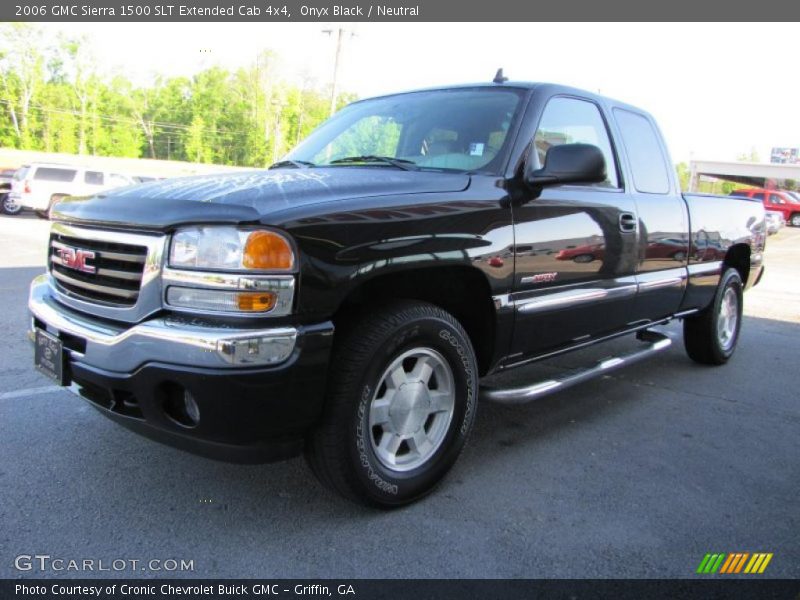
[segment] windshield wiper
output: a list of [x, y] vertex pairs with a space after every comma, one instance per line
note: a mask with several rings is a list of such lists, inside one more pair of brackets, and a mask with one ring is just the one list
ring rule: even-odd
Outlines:
[[403, 170], [417, 170], [418, 168], [415, 162], [410, 160], [374, 155], [362, 155], [342, 158], [330, 161], [329, 165], [340, 164], [371, 163], [380, 163], [393, 166]]
[[268, 169], [274, 169], [286, 167], [301, 168], [307, 168], [311, 167], [316, 166], [313, 162], [298, 160], [281, 160], [271, 165]]

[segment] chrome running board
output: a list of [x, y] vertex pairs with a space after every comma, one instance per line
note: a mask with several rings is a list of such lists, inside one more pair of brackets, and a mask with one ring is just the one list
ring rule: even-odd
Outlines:
[[524, 404], [549, 394], [566, 389], [580, 383], [609, 373], [618, 369], [638, 362], [670, 347], [673, 341], [666, 335], [651, 330], [643, 330], [637, 334], [637, 338], [646, 344], [643, 347], [617, 357], [608, 358], [588, 368], [572, 370], [556, 378], [539, 382], [529, 386], [515, 388], [501, 389], [482, 387], [480, 393], [480, 399], [489, 401], [507, 404]]

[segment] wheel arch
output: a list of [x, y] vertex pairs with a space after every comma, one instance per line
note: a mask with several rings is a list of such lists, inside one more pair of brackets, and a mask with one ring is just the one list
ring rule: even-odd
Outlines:
[[475, 351], [480, 373], [485, 374], [491, 367], [495, 356], [496, 315], [490, 285], [485, 275], [477, 268], [464, 265], [444, 265], [419, 267], [374, 276], [360, 282], [347, 293], [333, 317], [333, 321], [337, 326], [362, 314], [365, 309], [391, 300], [404, 299], [428, 302], [439, 307], [453, 315], [465, 329]]
[[747, 285], [748, 279], [750, 274], [751, 264], [750, 258], [751, 254], [751, 249], [749, 245], [742, 243], [732, 245], [727, 251], [723, 262], [724, 268], [735, 268], [739, 273], [743, 285]]

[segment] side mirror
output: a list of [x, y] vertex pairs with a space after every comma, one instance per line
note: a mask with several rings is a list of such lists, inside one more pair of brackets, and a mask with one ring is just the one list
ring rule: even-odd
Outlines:
[[525, 180], [528, 185], [539, 188], [549, 185], [569, 183], [599, 183], [605, 181], [607, 177], [606, 165], [603, 153], [597, 146], [580, 143], [572, 143], [553, 146], [546, 152], [544, 168], [538, 169], [532, 169], [533, 161], [529, 161], [525, 171]]

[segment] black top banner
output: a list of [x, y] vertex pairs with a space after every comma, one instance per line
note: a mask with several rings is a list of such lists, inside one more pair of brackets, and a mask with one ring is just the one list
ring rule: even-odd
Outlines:
[[[313, 22], [402, 22], [594, 21], [600, 22], [621, 21], [794, 21], [800, 19], [800, 3], [781, 0], [763, 0], [759, 2], [731, 2], [724, 0], [677, 0], [644, 2], [640, 0], [573, 0], [566, 2], [547, 0], [351, 0], [331, 1], [309, 0], [161, 0], [141, 0], [128, 4], [123, 0], [80, 0], [74, 3], [67, 0], [4, 0], [0, 5], [0, 21], [81, 22]], [[676, 25], [676, 37], [681, 34]]]

